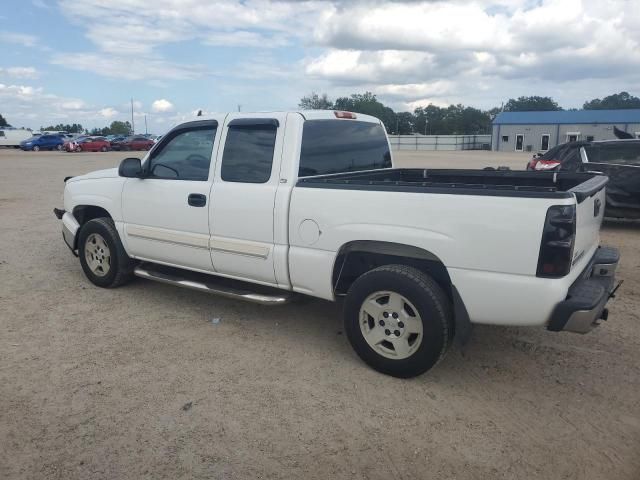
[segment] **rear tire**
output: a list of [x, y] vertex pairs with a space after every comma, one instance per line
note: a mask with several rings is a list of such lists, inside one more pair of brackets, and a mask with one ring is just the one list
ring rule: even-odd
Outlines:
[[32, 149], [32, 151], [38, 152], [40, 149], [40, 147], [38, 146], [33, 146]]
[[75, 151], [78, 152], [82, 152], [82, 148], [79, 144], [77, 147], [76, 145]]
[[104, 153], [104, 152], [108, 152], [106, 151], [108, 150], [106, 146], [102, 146], [104, 147], [101, 147], [100, 151]]
[[409, 378], [422, 374], [432, 368], [444, 357], [453, 337], [453, 319], [450, 301], [442, 289], [430, 276], [415, 268], [403, 265], [386, 265], [367, 272], [358, 278], [349, 289], [344, 306], [344, 319], [345, 331], [352, 346], [361, 359], [377, 371], [396, 377]]
[[105, 288], [114, 288], [124, 284], [131, 280], [133, 276], [134, 261], [128, 256], [121, 242], [112, 219], [104, 217], [91, 220], [82, 226], [79, 234], [78, 247], [78, 253], [83, 271], [89, 280], [97, 286]]

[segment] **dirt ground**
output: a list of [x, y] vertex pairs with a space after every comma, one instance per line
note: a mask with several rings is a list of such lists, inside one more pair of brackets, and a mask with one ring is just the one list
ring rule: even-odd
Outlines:
[[[622, 260], [618, 276], [626, 281], [611, 306], [609, 321], [588, 335], [550, 333], [541, 329], [477, 327], [466, 349], [454, 348], [434, 370], [413, 380], [394, 379], [372, 371], [353, 353], [342, 331], [340, 306], [318, 300], [267, 308], [141, 280], [113, 291], [96, 288], [85, 279], [78, 262], [64, 244], [52, 207], [61, 207], [62, 177], [117, 165], [123, 154], [27, 153], [0, 149], [0, 479], [278, 479], [390, 479], [640, 479], [640, 224], [606, 223], [602, 242], [621, 248]], [[527, 155], [484, 152], [400, 153], [399, 164], [431, 166], [525, 165]]]

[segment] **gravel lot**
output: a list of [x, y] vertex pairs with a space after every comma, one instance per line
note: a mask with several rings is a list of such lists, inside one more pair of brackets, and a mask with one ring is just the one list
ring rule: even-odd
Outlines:
[[[125, 154], [72, 154], [0, 150], [0, 475], [2, 479], [317, 478], [581, 479], [639, 479], [640, 469], [640, 224], [606, 223], [602, 241], [620, 248], [623, 257], [618, 276], [626, 281], [610, 308], [610, 320], [589, 335], [556, 334], [534, 329], [476, 327], [471, 343], [462, 351], [455, 347], [434, 371], [413, 380], [397, 380], [367, 369], [352, 351], [342, 331], [340, 305], [314, 300], [270, 309], [141, 280], [116, 290], [100, 290], [85, 280], [79, 264], [64, 244], [52, 208], [61, 205], [62, 177], [116, 165]], [[400, 152], [399, 164], [417, 166], [524, 166], [528, 155], [484, 152]]]

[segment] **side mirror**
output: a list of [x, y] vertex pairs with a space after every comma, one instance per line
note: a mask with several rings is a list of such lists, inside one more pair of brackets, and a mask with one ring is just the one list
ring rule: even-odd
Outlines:
[[141, 178], [142, 174], [142, 170], [141, 161], [139, 158], [126, 158], [120, 163], [118, 172], [120, 177], [133, 178]]

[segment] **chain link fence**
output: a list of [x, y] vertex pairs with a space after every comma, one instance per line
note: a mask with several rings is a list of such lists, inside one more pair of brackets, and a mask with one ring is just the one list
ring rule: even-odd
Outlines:
[[491, 150], [492, 135], [488, 134], [486, 135], [389, 135], [389, 140], [392, 150], [423, 150], [427, 151], [432, 150]]

